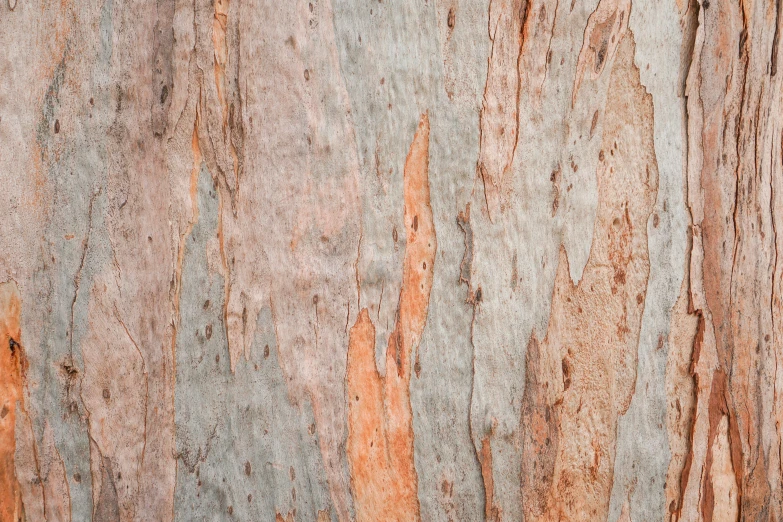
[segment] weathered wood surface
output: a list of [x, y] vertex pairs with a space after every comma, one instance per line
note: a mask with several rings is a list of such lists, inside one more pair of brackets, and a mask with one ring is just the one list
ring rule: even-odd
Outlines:
[[0, 521], [212, 520], [783, 521], [783, 324], [781, 320], [783, 200], [783, 75], [778, 74], [780, 0], [370, 0], [1, 0], [0, 13]]

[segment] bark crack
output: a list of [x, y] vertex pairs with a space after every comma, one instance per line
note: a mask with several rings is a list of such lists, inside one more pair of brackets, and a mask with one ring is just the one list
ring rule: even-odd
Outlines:
[[[115, 317], [123, 328], [128, 338], [131, 342], [136, 350], [142, 362], [142, 371], [145, 381], [144, 417], [143, 436], [143, 443], [137, 475], [137, 489], [136, 494], [138, 495], [141, 489], [141, 476], [144, 463], [147, 441], [147, 425], [149, 397], [149, 378], [145, 358], [137, 343], [124, 322], [119, 312], [115, 303], [113, 308]], [[136, 506], [134, 505], [134, 511]]]
[[102, 189], [98, 189], [92, 196], [90, 200], [88, 212], [88, 230], [85, 238], [83, 241], [83, 248], [79, 266], [74, 277], [74, 282], [75, 290], [71, 305], [69, 339], [70, 344], [69, 348], [70, 356], [70, 360], [69, 364], [73, 367], [73, 351], [74, 329], [75, 308], [79, 293], [82, 273], [85, 264], [89, 246], [89, 242], [92, 231], [92, 221], [93, 209], [95, 200], [100, 193]]

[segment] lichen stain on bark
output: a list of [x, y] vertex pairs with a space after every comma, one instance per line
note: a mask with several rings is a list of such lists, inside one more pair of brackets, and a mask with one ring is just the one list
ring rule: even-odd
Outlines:
[[[597, 177], [599, 201], [590, 255], [580, 283], [575, 287], [570, 278], [567, 255], [561, 246], [548, 330], [538, 351], [534, 337], [526, 374], [536, 373], [536, 381], [530, 376], [523, 409], [523, 452], [542, 463], [542, 480], [552, 467], [551, 487], [542, 492], [523, 480], [523, 505], [527, 521], [582, 520], [602, 520], [607, 518], [612, 485], [618, 417], [628, 409], [635, 388], [638, 341], [649, 273], [647, 226], [656, 198], [658, 177], [653, 138], [653, 109], [651, 97], [640, 84], [639, 73], [633, 62], [635, 47], [632, 36], [628, 33], [619, 43], [609, 83]], [[547, 453], [552, 444], [557, 444], [553, 466]]]
[[23, 391], [25, 367], [24, 355], [21, 343], [21, 300], [15, 281], [0, 283], [0, 521], [15, 521], [21, 519], [24, 515], [21, 489], [16, 475], [15, 464], [16, 440], [15, 436], [17, 403], [23, 405], [24, 400]]
[[411, 354], [418, 345], [426, 323], [437, 245], [429, 192], [428, 170], [429, 144], [429, 115], [423, 114], [406, 160], [404, 171], [404, 216], [407, 238], [396, 326], [389, 338], [386, 355], [386, 375], [382, 377], [374, 364], [375, 330], [366, 308], [362, 310], [350, 332], [346, 380], [349, 406], [347, 453], [351, 474], [351, 483], [357, 520], [419, 520], [418, 480], [414, 464], [413, 419], [410, 398]]
[[480, 145], [477, 171], [482, 177], [487, 208], [490, 219], [494, 220], [501, 208], [501, 194], [504, 178], [512, 165], [518, 137], [518, 109], [520, 85], [519, 59], [524, 36], [523, 29], [527, 6], [526, 0], [492, 0], [490, 4], [488, 31], [492, 45], [480, 119]]

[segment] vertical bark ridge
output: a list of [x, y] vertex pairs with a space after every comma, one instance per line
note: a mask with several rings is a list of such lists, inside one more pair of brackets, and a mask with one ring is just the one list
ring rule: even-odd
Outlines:
[[[688, 81], [688, 196], [695, 236], [691, 253], [691, 301], [696, 312], [703, 318], [705, 331], [694, 347], [694, 365], [699, 392], [681, 514], [682, 520], [741, 520], [778, 519], [781, 513], [779, 407], [776, 402], [779, 345], [775, 340], [775, 314], [777, 240], [774, 208], [776, 179], [781, 169], [777, 109], [780, 103], [780, 84], [769, 61], [777, 52], [777, 13], [743, 2], [712, 5], [702, 2], [695, 48]], [[712, 82], [713, 71], [722, 71], [723, 82]], [[773, 397], [772, 403], [759, 399], [765, 396]]]

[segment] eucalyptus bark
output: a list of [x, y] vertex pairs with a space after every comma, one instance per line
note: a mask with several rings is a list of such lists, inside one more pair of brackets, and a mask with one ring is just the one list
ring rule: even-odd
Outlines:
[[265, 520], [770, 521], [783, 519], [783, 324], [781, 320], [783, 217], [783, 77], [778, 75], [780, 0], [570, 0], [155, 0], [3, 0], [0, 4], [0, 418], [0, 521]]

